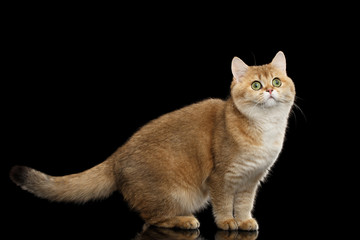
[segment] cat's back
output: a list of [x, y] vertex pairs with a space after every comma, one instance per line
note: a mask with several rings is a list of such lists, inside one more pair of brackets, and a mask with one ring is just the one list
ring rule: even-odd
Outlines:
[[[157, 119], [150, 122], [149, 127], [162, 127], [166, 126], [170, 129], [177, 129], [181, 128], [189, 129], [195, 127], [212, 125], [218, 113], [221, 112], [225, 105], [224, 101], [220, 99], [208, 99], [203, 101], [186, 106], [182, 108], [169, 113], [163, 115]], [[168, 124], [170, 123], [175, 125], [169, 126]]]
[[151, 142], [155, 139], [161, 142], [166, 142], [173, 141], [177, 142], [189, 140], [195, 137], [205, 137], [212, 132], [213, 127], [217, 120], [225, 105], [224, 101], [220, 99], [208, 99], [182, 108], [169, 113], [165, 114], [143, 126], [138, 132], [134, 134], [133, 139], [136, 140], [136, 139], [144, 141]]

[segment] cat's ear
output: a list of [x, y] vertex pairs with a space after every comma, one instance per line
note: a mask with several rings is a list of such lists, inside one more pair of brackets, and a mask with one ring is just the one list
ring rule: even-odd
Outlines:
[[234, 57], [232, 61], [231, 69], [234, 78], [238, 83], [240, 80], [245, 74], [248, 68], [248, 64], [247, 66], [240, 58], [236, 57]]
[[279, 51], [273, 59], [271, 63], [272, 65], [282, 71], [286, 72], [286, 61], [284, 53], [281, 51]]

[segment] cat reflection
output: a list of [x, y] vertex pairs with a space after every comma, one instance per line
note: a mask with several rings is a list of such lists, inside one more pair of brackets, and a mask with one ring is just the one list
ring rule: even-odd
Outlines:
[[[143, 231], [136, 236], [133, 240], [170, 240], [168, 239], [177, 240], [207, 240], [200, 236], [200, 230], [190, 230], [174, 229], [160, 228], [152, 226], [148, 226], [144, 225]], [[257, 239], [258, 232], [256, 232], [227, 231], [219, 230], [215, 235], [215, 240], [253, 240]]]
[[258, 231], [247, 232], [237, 231], [227, 231], [219, 230], [215, 235], [215, 240], [253, 240], [257, 239], [258, 235]]
[[185, 240], [187, 240], [204, 239], [200, 237], [200, 231], [196, 229], [197, 230], [190, 230], [174, 229], [162, 228], [151, 226], [149, 226], [145, 224], [142, 232], [137, 234], [137, 236], [132, 240], [153, 240], [158, 239], [156, 240], [168, 239], [181, 240], [179, 239]]

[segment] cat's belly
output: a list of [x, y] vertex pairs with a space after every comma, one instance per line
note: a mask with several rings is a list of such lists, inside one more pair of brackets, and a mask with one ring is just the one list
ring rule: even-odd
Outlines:
[[208, 205], [209, 201], [209, 193], [207, 187], [204, 183], [200, 188], [193, 189], [189, 188], [186, 189], [182, 188], [177, 188], [172, 190], [171, 194], [173, 198], [176, 202], [183, 210], [182, 214], [186, 215], [190, 215], [204, 208]]

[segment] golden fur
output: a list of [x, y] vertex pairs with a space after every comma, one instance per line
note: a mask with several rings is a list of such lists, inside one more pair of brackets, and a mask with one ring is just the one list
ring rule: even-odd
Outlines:
[[[232, 63], [233, 81], [231, 85], [231, 97], [226, 100], [210, 99], [194, 104], [164, 115], [145, 125], [111, 156], [104, 162], [84, 172], [60, 177], [53, 177], [27, 167], [15, 166], [9, 175], [16, 184], [40, 197], [56, 201], [86, 202], [91, 199], [108, 197], [114, 190], [119, 190], [131, 207], [139, 213], [146, 223], [167, 228], [177, 227], [187, 229], [197, 229], [200, 224], [193, 214], [207, 206], [211, 202], [216, 223], [218, 227], [225, 230], [229, 229], [258, 230], [258, 224], [251, 214], [257, 187], [277, 158], [282, 147], [289, 113], [294, 101], [295, 89], [293, 82], [286, 74], [285, 55], [280, 51], [269, 65], [257, 66], [248, 66], [241, 60], [235, 57]], [[262, 88], [254, 91], [251, 86], [254, 81], [260, 81]], [[273, 78], [281, 79], [281, 86], [274, 87]]]

